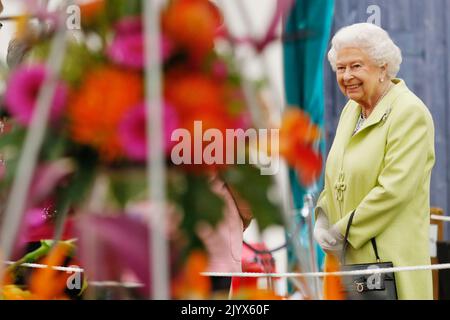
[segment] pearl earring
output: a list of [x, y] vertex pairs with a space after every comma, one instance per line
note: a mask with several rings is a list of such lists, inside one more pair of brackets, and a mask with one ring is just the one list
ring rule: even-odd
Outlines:
[[381, 83], [384, 82], [384, 78], [380, 78], [379, 80]]

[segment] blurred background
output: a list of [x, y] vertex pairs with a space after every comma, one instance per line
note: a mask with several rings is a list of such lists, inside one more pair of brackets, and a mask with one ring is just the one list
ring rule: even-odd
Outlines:
[[[450, 208], [450, 175], [448, 169], [450, 153], [450, 128], [447, 124], [450, 120], [450, 65], [449, 61], [450, 37], [450, 0], [400, 0], [396, 1], [382, 0], [297, 0], [295, 9], [276, 24], [276, 36], [261, 52], [250, 45], [237, 45], [233, 57], [238, 63], [241, 76], [255, 83], [264, 79], [264, 84], [259, 92], [268, 111], [268, 123], [279, 125], [282, 121], [282, 113], [286, 106], [294, 106], [306, 111], [310, 118], [325, 132], [325, 139], [321, 139], [319, 148], [325, 159], [334, 135], [341, 110], [346, 101], [336, 84], [335, 75], [324, 56], [329, 48], [330, 36], [344, 26], [359, 22], [373, 22], [386, 29], [402, 50], [403, 60], [399, 75], [428, 106], [433, 116], [436, 130], [436, 163], [433, 171], [431, 187], [431, 206], [436, 207], [439, 214], [447, 215]], [[285, 225], [275, 224], [261, 228], [254, 218], [244, 233], [244, 242], [265, 244], [264, 249], [281, 248], [272, 253], [276, 272], [299, 271], [291, 266], [296, 262], [294, 249], [283, 247], [289, 239], [297, 238], [301, 248], [296, 253], [303, 252], [301, 271], [314, 271], [308, 263], [313, 259], [317, 268], [322, 269], [323, 252], [317, 247], [313, 257], [308, 238], [310, 234], [307, 223], [308, 212], [311, 208], [304, 195], [315, 199], [322, 186], [321, 178], [306, 186], [298, 181], [297, 173], [284, 167], [284, 171], [276, 177], [279, 188], [267, 188], [265, 196], [269, 198], [283, 198], [282, 192], [289, 204], [285, 209], [297, 224], [296, 233], [292, 235]], [[258, 39], [263, 37], [273, 19], [273, 15], [277, 8], [277, 0], [213, 0], [221, 10], [224, 21], [233, 37], [238, 38], [252, 37]], [[17, 31], [15, 21], [6, 21], [0, 32], [0, 61], [5, 65], [8, 45]], [[294, 291], [294, 287], [303, 287], [282, 278], [270, 283], [262, 277], [258, 282], [259, 288], [267, 288], [274, 284], [274, 292], [279, 296], [286, 296]], [[2, 16], [18, 16], [27, 11], [26, 2], [21, 0], [5, 0]], [[442, 223], [430, 232], [430, 249], [436, 255], [436, 240], [450, 240], [450, 228]], [[229, 54], [229, 45], [222, 39], [215, 41], [215, 49], [218, 53]], [[62, 0], [35, 0], [53, 9], [60, 4]], [[307, 41], [303, 30], [312, 31], [313, 36]], [[287, 34], [296, 36], [293, 41], [282, 37]], [[313, 287], [317, 285], [311, 282], [307, 286]]]

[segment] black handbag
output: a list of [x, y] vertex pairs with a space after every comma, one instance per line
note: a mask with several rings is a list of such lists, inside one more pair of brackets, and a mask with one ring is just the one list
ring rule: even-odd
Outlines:
[[[359, 275], [342, 276], [342, 282], [345, 296], [349, 300], [398, 300], [396, 287], [395, 276], [393, 272], [388, 273], [383, 273]], [[376, 263], [353, 264], [347, 265], [345, 263], [345, 256], [348, 245], [348, 236], [355, 212], [354, 210], [349, 219], [344, 239], [341, 260], [341, 271], [347, 271], [364, 270], [373, 269], [388, 268], [393, 267], [393, 262], [381, 262], [379, 257], [375, 238], [371, 239], [372, 246], [376, 257]]]

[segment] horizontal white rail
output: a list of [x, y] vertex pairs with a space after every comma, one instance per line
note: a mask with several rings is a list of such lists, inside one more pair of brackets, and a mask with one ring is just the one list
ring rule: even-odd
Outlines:
[[200, 273], [204, 276], [214, 276], [251, 277], [278, 277], [282, 278], [295, 277], [314, 277], [337, 276], [365, 275], [370, 274], [376, 274], [396, 272], [418, 271], [423, 270], [435, 270], [450, 269], [450, 263], [443, 264], [425, 265], [414, 266], [394, 267], [363, 270], [342, 271], [330, 272], [316, 272], [294, 273], [248, 273], [244, 272], [238, 273], [210, 272], [206, 272]]
[[435, 215], [431, 215], [431, 219], [433, 220], [437, 220], [441, 221], [450, 222], [450, 217], [446, 216]]

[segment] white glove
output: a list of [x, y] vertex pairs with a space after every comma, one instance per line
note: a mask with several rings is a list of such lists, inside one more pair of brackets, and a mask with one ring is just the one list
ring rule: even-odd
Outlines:
[[336, 226], [329, 228], [329, 223], [327, 218], [323, 211], [319, 210], [316, 221], [313, 235], [315, 239], [319, 244], [324, 251], [336, 254], [342, 251], [343, 245], [343, 237], [338, 230]]

